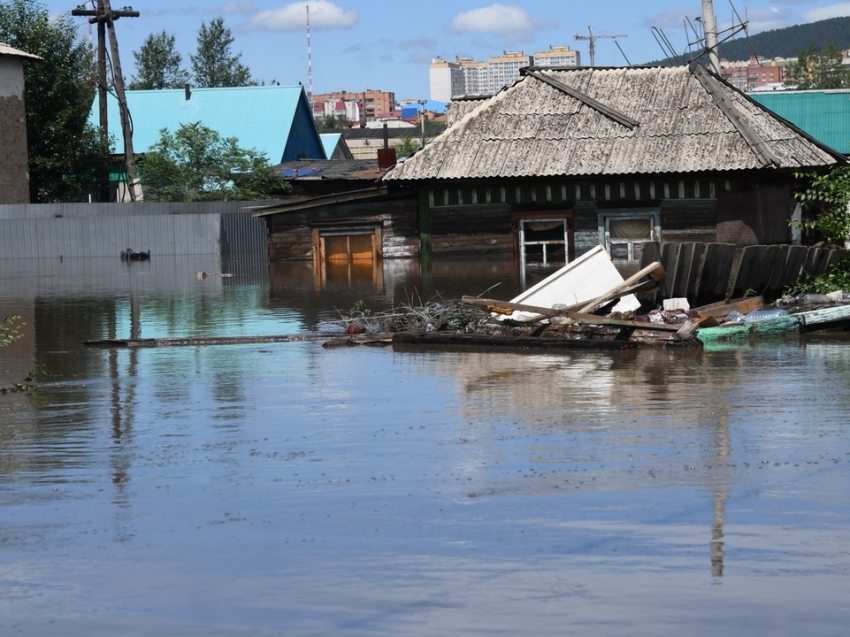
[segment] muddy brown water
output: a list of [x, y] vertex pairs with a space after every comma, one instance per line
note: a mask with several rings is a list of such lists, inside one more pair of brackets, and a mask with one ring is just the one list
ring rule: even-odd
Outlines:
[[117, 260], [1, 261], [0, 316], [20, 314], [26, 338], [0, 351], [0, 373], [6, 385], [37, 365], [47, 372], [35, 396], [0, 395], [0, 635], [638, 635], [799, 634], [846, 635], [850, 612], [850, 343], [842, 333], [699, 351], [643, 350], [625, 353], [413, 350], [367, 347], [327, 350], [315, 342], [138, 350], [88, 350], [78, 345], [87, 338], [296, 334], [360, 302], [376, 311], [441, 294], [511, 298], [526, 285], [510, 261], [453, 262], [423, 274], [415, 264], [315, 273], [306, 265], [268, 266], [260, 260], [189, 257], [126, 265]]

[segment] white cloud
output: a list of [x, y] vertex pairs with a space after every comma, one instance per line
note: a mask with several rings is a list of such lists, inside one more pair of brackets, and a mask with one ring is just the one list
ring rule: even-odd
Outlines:
[[531, 15], [523, 8], [513, 5], [494, 4], [489, 6], [458, 14], [450, 21], [449, 30], [454, 33], [484, 33], [497, 35], [509, 41], [519, 41], [529, 38], [535, 30], [556, 26], [556, 22], [545, 22]]
[[[239, 26], [240, 31], [264, 30], [281, 32], [290, 31], [302, 31], [306, 29], [306, 10], [307, 2], [295, 2], [281, 8], [260, 12], [248, 21]], [[312, 30], [335, 29], [346, 29], [354, 27], [360, 18], [357, 13], [345, 10], [333, 2], [326, 0], [311, 0], [309, 4], [310, 8], [310, 25]]]
[[850, 16], [850, 2], [843, 2], [828, 6], [815, 8], [804, 11], [802, 15], [807, 22], [811, 22], [833, 18]]

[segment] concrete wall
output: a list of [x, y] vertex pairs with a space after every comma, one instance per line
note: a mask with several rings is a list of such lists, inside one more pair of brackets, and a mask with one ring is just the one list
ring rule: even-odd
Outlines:
[[22, 59], [12, 56], [0, 55], [0, 204], [25, 203], [29, 201], [29, 182], [26, 125], [24, 102], [24, 77]]
[[236, 252], [266, 252], [266, 228], [263, 221], [252, 217], [247, 207], [271, 203], [267, 202], [213, 202], [200, 204], [39, 204], [0, 206], [0, 259], [79, 257], [119, 257], [122, 250], [151, 251], [152, 255], [218, 254]]

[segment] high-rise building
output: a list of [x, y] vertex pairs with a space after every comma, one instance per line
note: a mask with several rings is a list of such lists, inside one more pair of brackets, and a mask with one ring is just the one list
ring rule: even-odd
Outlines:
[[534, 62], [536, 66], [545, 67], [575, 67], [580, 65], [580, 56], [578, 51], [572, 49], [568, 46], [550, 46], [549, 50], [544, 52], [538, 52], [534, 54]]
[[453, 63], [441, 58], [434, 58], [430, 66], [431, 99], [447, 102], [456, 97], [493, 94], [520, 78], [520, 69], [529, 66], [562, 67], [573, 67], [581, 65], [579, 53], [566, 46], [550, 46], [548, 51], [527, 55], [520, 51], [506, 51], [500, 56], [491, 57], [486, 61], [477, 61], [473, 58], [465, 57], [457, 57]]
[[465, 91], [464, 71], [460, 63], [460, 58], [455, 62], [449, 62], [442, 58], [433, 58], [430, 67], [430, 95], [432, 99], [444, 102], [449, 102], [454, 95], [461, 94]]

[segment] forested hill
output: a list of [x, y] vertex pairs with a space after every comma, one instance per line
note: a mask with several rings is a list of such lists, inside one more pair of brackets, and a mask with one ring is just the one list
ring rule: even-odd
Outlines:
[[[850, 17], [842, 17], [758, 33], [747, 38], [740, 34], [733, 39], [720, 44], [720, 57], [732, 61], [747, 60], [755, 54], [768, 59], [776, 57], [789, 58], [796, 58], [800, 52], [808, 50], [811, 44], [815, 44], [821, 52], [828, 44], [835, 44], [840, 50], [850, 49]], [[667, 64], [674, 63], [673, 59], [656, 60], [650, 64]]]

